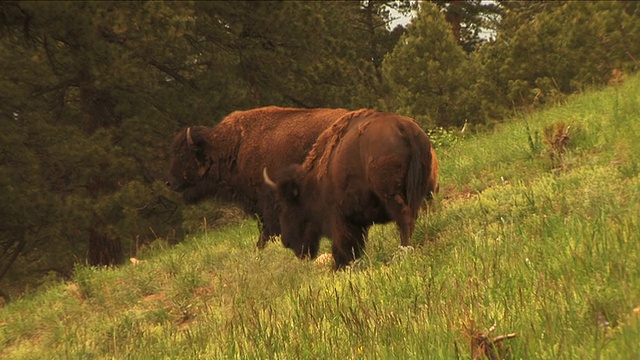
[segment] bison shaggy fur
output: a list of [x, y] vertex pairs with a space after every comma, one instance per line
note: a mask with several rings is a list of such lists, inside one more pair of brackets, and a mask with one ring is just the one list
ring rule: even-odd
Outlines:
[[[364, 248], [369, 228], [375, 223], [395, 222], [399, 229], [402, 246], [407, 246], [414, 228], [419, 209], [425, 197], [429, 198], [437, 188], [437, 162], [428, 137], [413, 119], [391, 113], [382, 113], [370, 110], [360, 110], [346, 114], [321, 134], [302, 164], [292, 164], [283, 168], [266, 167], [263, 171], [264, 181], [274, 189], [282, 209], [280, 216], [283, 243], [301, 257], [315, 257], [318, 252], [320, 238], [324, 236], [332, 239], [332, 252], [336, 268], [344, 267], [360, 256]], [[269, 169], [273, 169], [273, 179], [269, 173]]]
[[280, 225], [278, 220], [279, 210], [274, 198], [273, 191], [265, 187], [262, 176], [262, 170], [265, 165], [271, 168], [279, 168], [291, 163], [303, 161], [319, 134], [348, 111], [344, 109], [310, 109], [284, 108], [272, 106], [245, 111], [237, 111], [230, 114], [214, 127], [195, 126], [183, 129], [176, 134], [172, 144], [172, 157], [170, 163], [170, 176], [167, 184], [174, 190], [181, 192], [186, 203], [195, 203], [206, 198], [213, 197], [239, 205], [246, 213], [256, 216], [261, 227], [257, 246], [263, 248], [269, 238], [280, 234]]

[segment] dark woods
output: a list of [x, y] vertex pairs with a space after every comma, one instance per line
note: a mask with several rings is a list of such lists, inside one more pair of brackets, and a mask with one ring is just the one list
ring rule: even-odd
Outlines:
[[[39, 2], [3, 1], [0, 5], [0, 193], [0, 290], [18, 294], [51, 280], [71, 276], [74, 264], [118, 265], [158, 238], [171, 243], [179, 241], [204, 212], [186, 211], [179, 196], [165, 187], [171, 138], [182, 127], [194, 125], [213, 126], [230, 112], [270, 105], [309, 108], [319, 107], [391, 111], [417, 119], [424, 128], [490, 125], [514, 113], [563, 100], [569, 94], [591, 86], [602, 85], [637, 70], [640, 57], [640, 6], [634, 2], [497, 2], [489, 4], [474, 0], [421, 2], [418, 7], [405, 1], [315, 2]], [[415, 13], [409, 26], [392, 28], [394, 18]]]

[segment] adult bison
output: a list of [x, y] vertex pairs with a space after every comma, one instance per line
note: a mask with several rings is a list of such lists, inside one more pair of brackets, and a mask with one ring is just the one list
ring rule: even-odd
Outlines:
[[[361, 255], [370, 226], [375, 223], [385, 223], [393, 221], [398, 225], [402, 246], [408, 245], [422, 200], [436, 190], [431, 144], [427, 136], [412, 119], [391, 113], [381, 113], [370, 110], [361, 110], [345, 114], [321, 134], [303, 163], [290, 165], [283, 168], [265, 167], [263, 173], [265, 183], [274, 188], [281, 207], [280, 219], [283, 244], [292, 249], [300, 257], [316, 257], [321, 236], [332, 239], [332, 250], [336, 268], [340, 268]], [[271, 179], [268, 169], [273, 169]]]
[[344, 109], [309, 109], [272, 107], [233, 112], [214, 127], [193, 126], [179, 131], [173, 141], [169, 185], [173, 190], [181, 192], [186, 203], [194, 203], [208, 197], [214, 197], [240, 205], [244, 211], [251, 215], [255, 215], [261, 225], [257, 246], [263, 248], [270, 237], [281, 234], [278, 218], [278, 210], [273, 191], [265, 187], [262, 176], [262, 170], [265, 165], [274, 168], [282, 167], [288, 164], [303, 161], [320, 133], [348, 111]]

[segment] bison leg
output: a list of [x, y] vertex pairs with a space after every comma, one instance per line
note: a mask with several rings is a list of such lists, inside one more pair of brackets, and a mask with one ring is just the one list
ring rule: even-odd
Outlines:
[[365, 243], [367, 235], [367, 228], [344, 223], [334, 226], [333, 236], [332, 252], [335, 262], [336, 269], [340, 269], [345, 267], [352, 261], [359, 258], [365, 248]]
[[257, 213], [256, 217], [258, 221], [260, 234], [256, 246], [260, 249], [265, 248], [268, 241], [272, 241], [276, 236], [280, 234], [280, 228], [279, 224], [278, 219], [274, 219], [270, 216], [262, 216]]
[[408, 246], [412, 234], [415, 226], [415, 220], [409, 207], [401, 196], [396, 194], [394, 197], [386, 201], [384, 205], [387, 212], [391, 218], [397, 225], [400, 233], [401, 243], [402, 246]]
[[303, 238], [303, 248], [302, 250], [304, 255], [309, 257], [314, 260], [318, 254], [320, 244], [321, 236], [318, 231], [317, 231], [310, 225], [306, 225], [306, 227]]

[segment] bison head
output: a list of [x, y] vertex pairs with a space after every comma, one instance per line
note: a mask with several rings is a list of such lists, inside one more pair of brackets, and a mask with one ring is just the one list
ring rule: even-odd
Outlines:
[[181, 131], [175, 136], [172, 146], [172, 156], [170, 164], [170, 176], [167, 185], [175, 191], [184, 192], [185, 199], [189, 200], [189, 192], [201, 184], [203, 179], [208, 172], [211, 166], [211, 162], [206, 153], [207, 148], [207, 144], [205, 136], [206, 127], [199, 126], [197, 127], [191, 127]]
[[280, 216], [281, 238], [284, 246], [293, 250], [296, 255], [300, 258], [304, 258], [309, 257], [314, 258], [317, 256], [321, 234], [320, 228], [313, 223], [308, 210], [305, 206], [306, 200], [304, 194], [301, 190], [302, 184], [301, 179], [302, 169], [300, 165], [291, 165], [278, 173], [274, 180], [271, 179], [266, 168], [264, 168], [263, 173], [264, 180], [267, 185], [276, 191], [276, 198], [281, 208]]

